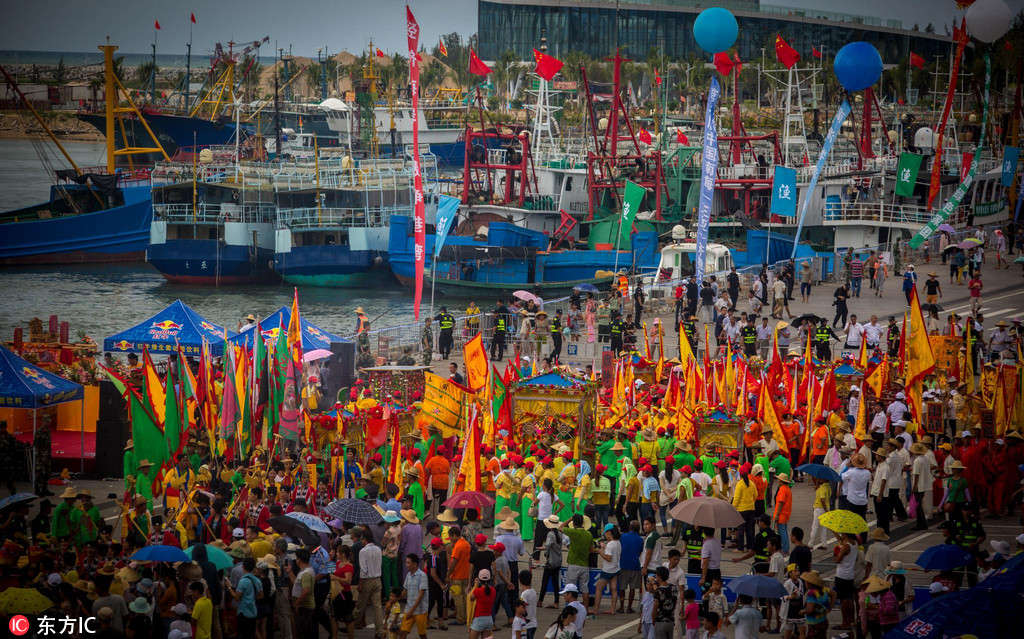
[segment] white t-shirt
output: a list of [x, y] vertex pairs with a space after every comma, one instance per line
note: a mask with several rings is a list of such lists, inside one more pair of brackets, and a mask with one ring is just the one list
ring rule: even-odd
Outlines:
[[659, 499], [660, 505], [665, 506], [669, 505], [673, 500], [677, 492], [679, 482], [683, 476], [678, 470], [672, 471], [673, 479], [671, 480], [667, 479], [667, 470], [659, 473], [659, 477], [661, 488]]
[[912, 469], [913, 474], [916, 481], [916, 487], [918, 492], [928, 492], [932, 487], [932, 472], [931, 463], [925, 455], [916, 455], [913, 462]]
[[582, 638], [584, 625], [587, 619], [587, 610], [585, 606], [578, 601], [574, 601], [566, 605], [573, 607], [577, 610], [576, 620], [575, 623], [577, 636]]
[[781, 583], [783, 583], [788, 580], [788, 574], [786, 570], [786, 561], [782, 553], [777, 551], [770, 557], [769, 568], [769, 572], [774, 573], [776, 579]]
[[842, 476], [843, 488], [843, 494], [850, 503], [854, 505], [866, 505], [868, 502], [868, 489], [871, 479], [871, 472], [866, 469], [850, 467]]
[[907, 405], [901, 401], [897, 400], [889, 405], [886, 410], [891, 419], [892, 423], [902, 420], [905, 414], [908, 410]]
[[618, 573], [620, 570], [621, 544], [618, 540], [611, 540], [606, 543], [603, 554], [612, 558], [608, 560], [601, 556], [601, 568], [603, 572], [610, 573]]
[[860, 346], [864, 332], [864, 328], [862, 324], [854, 322], [848, 322], [846, 329], [847, 333], [846, 338], [846, 342], [852, 346]]
[[538, 628], [537, 619], [537, 614], [538, 594], [533, 588], [529, 588], [520, 593], [520, 597], [526, 604], [526, 616], [528, 621], [522, 626], [523, 629]]
[[537, 519], [539, 521], [544, 520], [550, 517], [552, 513], [552, 496], [546, 491], [540, 490], [537, 495], [538, 512]]
[[850, 552], [837, 564], [836, 568], [835, 577], [839, 579], [853, 580], [854, 576], [854, 571], [857, 559], [858, 548], [849, 542], [843, 542], [850, 547]]
[[708, 558], [708, 569], [720, 569], [721, 561], [721, 550], [722, 552], [721, 542], [716, 538], [713, 537], [705, 539], [702, 545], [701, 554], [701, 559]]
[[776, 280], [772, 285], [774, 296], [775, 299], [780, 300], [785, 299], [786, 285], [782, 280]]
[[881, 341], [882, 332], [884, 327], [876, 323], [876, 324], [867, 323], [862, 325], [864, 336], [869, 344], [877, 344]]

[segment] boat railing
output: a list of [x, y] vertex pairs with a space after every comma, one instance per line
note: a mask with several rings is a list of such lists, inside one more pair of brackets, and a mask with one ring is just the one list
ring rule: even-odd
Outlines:
[[301, 207], [303, 208], [282, 209], [278, 211], [277, 219], [280, 226], [296, 229], [307, 229], [327, 227], [369, 226], [374, 227], [384, 226], [389, 223], [391, 215], [404, 211], [408, 213], [408, 207], [378, 207], [366, 209], [362, 208], [316, 207]]
[[201, 204], [196, 207], [189, 203], [185, 204], [162, 204], [154, 203], [153, 208], [154, 221], [165, 221], [175, 224], [221, 224], [227, 222], [256, 223], [273, 223], [276, 211], [276, 206], [269, 203], [238, 204], [234, 203]]
[[[869, 222], [881, 224], [892, 224], [916, 226], [922, 226], [935, 214], [934, 209], [930, 210], [925, 207], [899, 204], [888, 201], [859, 201], [841, 201], [838, 205], [830, 203], [825, 206], [823, 213], [823, 221], [827, 223], [842, 222]], [[952, 215], [949, 223], [954, 225], [962, 222], [965, 217], [964, 207], [959, 207]]]
[[[126, 170], [118, 167], [114, 173], [117, 177], [117, 187], [138, 186], [151, 183], [152, 171], [150, 168], [140, 168], [133, 170]], [[108, 169], [104, 166], [78, 166], [82, 174], [109, 175]], [[63, 170], [53, 172], [57, 181], [66, 183], [71, 181], [78, 175], [72, 170]]]

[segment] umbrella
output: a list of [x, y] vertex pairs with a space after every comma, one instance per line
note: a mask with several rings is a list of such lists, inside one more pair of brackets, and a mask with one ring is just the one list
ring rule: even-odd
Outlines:
[[323, 359], [329, 357], [333, 354], [331, 351], [324, 349], [316, 349], [303, 353], [303, 362], [308, 362]]
[[191, 561], [190, 557], [187, 555], [178, 547], [166, 545], [151, 545], [143, 547], [136, 552], [130, 559], [134, 561], [183, 562]]
[[356, 524], [375, 524], [383, 522], [383, 518], [379, 512], [369, 503], [358, 499], [350, 498], [342, 498], [334, 501], [327, 505], [326, 509], [328, 514], [345, 522]]
[[941, 305], [933, 303], [921, 304], [921, 310], [925, 312], [929, 312], [933, 311], [937, 313], [945, 312]]
[[297, 519], [281, 515], [273, 517], [267, 520], [267, 524], [276, 531], [293, 538], [298, 539], [308, 546], [314, 547], [320, 543], [319, 537], [311, 531], [307, 525]]
[[819, 516], [819, 523], [824, 527], [835, 532], [853, 534], [868, 532], [868, 527], [864, 518], [851, 511], [843, 510], [832, 510]]
[[6, 509], [15, 505], [29, 502], [37, 498], [35, 494], [23, 492], [16, 493], [0, 500], [0, 511]]
[[981, 244], [981, 240], [974, 238], [967, 238], [957, 244], [957, 247], [963, 249], [970, 249], [975, 248]]
[[811, 313], [805, 313], [791, 320], [790, 321], [790, 325], [795, 327], [799, 327], [803, 325], [804, 321], [810, 320], [813, 324], [817, 324], [822, 318], [818, 316]]
[[291, 512], [284, 515], [304, 523], [312, 532], [330, 534], [333, 532], [323, 520], [309, 513]]
[[951, 252], [960, 250], [960, 247], [955, 244], [951, 244], [941, 251], [945, 254], [946, 253], [951, 253]]
[[743, 518], [735, 507], [726, 501], [710, 497], [696, 497], [684, 501], [671, 509], [669, 513], [674, 519], [698, 526], [713, 528], [728, 528], [743, 525]]
[[832, 482], [839, 482], [839, 475], [834, 470], [824, 465], [813, 463], [808, 463], [797, 467], [796, 470], [816, 478], [826, 480]]
[[513, 292], [513, 297], [525, 301], [531, 301], [539, 304], [538, 298], [533, 294], [523, 290]]
[[941, 544], [928, 548], [920, 554], [914, 563], [923, 570], [949, 570], [967, 565], [971, 557], [967, 551], [954, 544]]
[[599, 293], [599, 289], [595, 286], [589, 283], [582, 283], [573, 287], [573, 290], [586, 293]]
[[788, 593], [782, 583], [775, 579], [762, 575], [754, 574], [734, 578], [729, 583], [727, 588], [738, 595], [747, 595], [756, 598], [767, 598], [778, 599], [787, 596]]
[[462, 509], [468, 508], [479, 509], [495, 505], [495, 499], [479, 491], [457, 492], [441, 505], [448, 507]]
[[[208, 559], [214, 566], [217, 570], [228, 570], [232, 568], [234, 564], [233, 559], [223, 550], [215, 546], [206, 544], [206, 551]], [[191, 546], [183, 551], [190, 559], [196, 546]]]
[[52, 601], [33, 588], [9, 588], [0, 595], [0, 614], [11, 615], [20, 614], [30, 616], [36, 616], [55, 605]]
[[937, 231], [944, 232], [948, 232], [952, 233], [956, 231], [952, 226], [947, 223], [943, 223], [937, 227]]

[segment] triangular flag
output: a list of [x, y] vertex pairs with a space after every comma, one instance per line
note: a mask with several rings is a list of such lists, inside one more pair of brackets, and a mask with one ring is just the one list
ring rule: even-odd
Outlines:
[[155, 20], [154, 23], [154, 27], [156, 30], [160, 30], [161, 28], [159, 23], [158, 20]]
[[792, 68], [800, 59], [799, 53], [784, 41], [779, 34], [775, 40], [775, 47], [777, 58], [787, 69]]
[[485, 64], [477, 55], [475, 51], [471, 48], [470, 55], [469, 70], [473, 75], [486, 76], [492, 72], [492, 69]]
[[444, 42], [443, 39], [439, 38], [439, 50], [440, 54], [446, 57], [447, 57], [448, 53], [447, 47], [446, 47]]
[[195, 24], [196, 23], [196, 19], [193, 11], [190, 14], [190, 19], [191, 23]]
[[816, 47], [812, 46], [812, 56], [817, 59], [821, 59], [822, 57], [822, 53]]

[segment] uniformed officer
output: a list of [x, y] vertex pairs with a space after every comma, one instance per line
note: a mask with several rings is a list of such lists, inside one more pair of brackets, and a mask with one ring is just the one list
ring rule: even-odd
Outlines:
[[415, 366], [415, 360], [412, 354], [412, 347], [406, 346], [403, 350], [401, 357], [397, 361], [397, 365], [402, 366]]
[[827, 319], [823, 317], [814, 331], [813, 336], [816, 352], [816, 357], [823, 362], [827, 362], [831, 360], [831, 351], [830, 340], [834, 339], [838, 340], [838, 337], [827, 324]]
[[364, 321], [356, 340], [357, 346], [357, 367], [371, 367], [376, 364], [376, 360], [371, 351], [369, 333], [369, 321]]
[[618, 311], [613, 311], [612, 316], [612, 320], [610, 324], [611, 348], [612, 353], [616, 355], [622, 351], [623, 347], [623, 335], [625, 328], [624, 322], [621, 319], [621, 313]]
[[506, 334], [507, 330], [506, 317], [497, 309], [492, 312], [493, 320], [493, 334], [490, 349], [490, 357], [491, 361], [502, 361], [504, 354]]
[[696, 323], [697, 317], [691, 313], [687, 319], [683, 321], [683, 331], [690, 345], [691, 351], [696, 352]]
[[888, 355], [891, 357], [895, 357], [899, 354], [900, 334], [900, 329], [894, 316], [890, 316], [888, 320], [887, 333], [887, 343]]
[[766, 512], [757, 517], [758, 530], [755, 534], [753, 542], [745, 554], [735, 558], [731, 561], [738, 562], [754, 557], [753, 571], [758, 574], [768, 573], [770, 556], [767, 547], [768, 540], [774, 538], [776, 542], [776, 547], [780, 547], [781, 543], [777, 533], [770, 528], [771, 518]]
[[702, 563], [701, 554], [704, 537], [702, 528], [697, 526], [677, 522], [677, 525], [686, 525], [686, 530], [684, 535], [687, 564], [687, 573], [700, 575], [702, 568]]
[[421, 342], [422, 356], [421, 365], [425, 366], [429, 366], [432, 360], [433, 342], [433, 330], [431, 324], [432, 318], [426, 317], [424, 321], [424, 325], [421, 334]]
[[749, 357], [753, 357], [757, 355], [757, 327], [753, 322], [749, 320], [743, 327], [740, 332], [745, 356]]
[[970, 505], [964, 509], [963, 515], [964, 519], [955, 521], [955, 543], [970, 554], [971, 558], [964, 570], [967, 576], [968, 586], [972, 587], [978, 583], [978, 569], [977, 558], [980, 553], [980, 546], [986, 539], [986, 533], [978, 519], [979, 514], [975, 505]]
[[453, 346], [453, 332], [455, 324], [455, 318], [448, 312], [446, 307], [442, 306], [439, 313], [435, 318], [439, 323], [439, 329], [438, 346], [443, 359], [448, 359]]
[[554, 319], [550, 321], [550, 328], [552, 340], [552, 349], [549, 357], [553, 362], [558, 363], [562, 346], [562, 310], [557, 308]]

